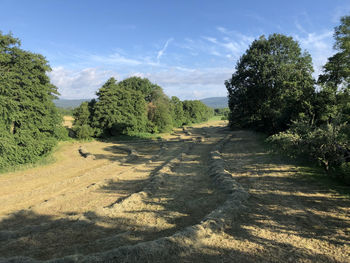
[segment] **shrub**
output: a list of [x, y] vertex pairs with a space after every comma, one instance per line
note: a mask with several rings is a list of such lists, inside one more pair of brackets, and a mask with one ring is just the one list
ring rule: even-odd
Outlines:
[[350, 161], [349, 150], [349, 146], [346, 134], [342, 133], [343, 129], [346, 125], [346, 123], [338, 124], [333, 123], [317, 127], [310, 125], [304, 121], [297, 122], [294, 122], [293, 126], [288, 131], [279, 133], [271, 136], [266, 140], [270, 142], [275, 150], [283, 152], [292, 157], [300, 156], [309, 158], [311, 160], [316, 161], [320, 165], [328, 172], [336, 170]]
[[73, 130], [75, 133], [76, 138], [80, 139], [81, 140], [86, 140], [92, 137], [94, 133], [94, 129], [88, 125], [86, 124], [85, 124], [78, 126], [74, 126]]

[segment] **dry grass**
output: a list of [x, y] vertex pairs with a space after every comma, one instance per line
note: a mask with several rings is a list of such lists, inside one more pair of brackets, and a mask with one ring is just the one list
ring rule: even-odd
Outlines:
[[70, 128], [72, 128], [73, 123], [74, 119], [73, 116], [63, 116], [63, 126]]
[[[193, 135], [185, 135], [181, 129], [165, 136], [165, 142], [139, 142], [109, 143], [97, 142], [65, 144], [56, 154], [58, 161], [48, 166], [7, 174], [0, 175], [0, 262], [18, 256], [22, 256], [42, 260], [65, 257], [62, 261], [107, 262], [347, 262], [349, 257], [350, 230], [349, 201], [319, 185], [310, 185], [297, 175], [298, 167], [287, 165], [266, 153], [253, 133], [240, 131], [233, 132], [231, 138], [223, 143], [222, 154], [226, 171], [249, 192], [250, 197], [245, 204], [246, 209], [235, 207], [222, 210], [231, 196], [216, 187], [210, 176], [210, 153], [222, 139], [230, 133], [222, 120], [187, 128]], [[80, 145], [96, 156], [95, 160], [83, 159], [77, 151]], [[219, 226], [213, 220], [201, 221], [214, 210], [223, 218]], [[130, 155], [131, 149], [136, 154]]]

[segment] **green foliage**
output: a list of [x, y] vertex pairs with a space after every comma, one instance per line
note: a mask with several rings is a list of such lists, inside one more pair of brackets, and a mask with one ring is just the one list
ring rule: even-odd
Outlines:
[[57, 88], [51, 84], [46, 73], [51, 70], [50, 66], [42, 55], [32, 53], [21, 49], [19, 40], [9, 35], [4, 35], [0, 33], [0, 113], [2, 117], [0, 120], [0, 169], [12, 165], [33, 162], [50, 151], [55, 145], [57, 140], [65, 136], [62, 127], [62, 118], [58, 112], [52, 100], [58, 95]]
[[148, 119], [149, 121], [148, 126], [148, 131], [152, 133], [164, 132], [168, 132], [172, 129], [173, 125], [173, 122], [171, 114], [171, 109], [169, 106], [169, 102], [167, 98], [157, 99], [153, 104], [152, 102], [148, 104]]
[[129, 90], [133, 90], [139, 92], [143, 95], [146, 102], [153, 102], [163, 96], [164, 96], [164, 94], [162, 90], [162, 88], [155, 84], [151, 83], [148, 79], [144, 78], [136, 77], [130, 77], [120, 82], [119, 85], [122, 89]]
[[179, 127], [185, 124], [196, 123], [206, 121], [213, 115], [213, 109], [208, 107], [200, 101], [188, 101], [182, 102], [176, 97], [168, 98], [164, 93], [162, 88], [146, 79], [135, 77], [131, 77], [118, 83], [114, 78], [110, 78], [99, 90], [97, 93], [98, 98], [89, 102], [83, 102], [73, 113], [75, 120], [73, 124], [73, 130], [79, 139], [87, 139], [92, 136], [99, 137], [122, 136], [120, 135], [133, 136], [136, 134], [167, 132], [171, 131], [173, 127]]
[[217, 116], [223, 116], [228, 115], [230, 111], [229, 108], [215, 108], [214, 111], [214, 115]]
[[198, 123], [206, 121], [215, 114], [212, 108], [210, 108], [200, 101], [198, 100], [189, 101], [191, 100], [184, 100], [183, 103], [184, 120], [184, 124]]
[[290, 37], [278, 34], [273, 34], [267, 39], [263, 36], [253, 42], [245, 54], [241, 57], [236, 66], [236, 70], [231, 79], [227, 80], [225, 84], [229, 94], [229, 107], [231, 112], [229, 119], [231, 126], [246, 127], [266, 132], [272, 134], [286, 129], [290, 123], [298, 117], [300, 113], [310, 114], [311, 108], [311, 101], [314, 95], [314, 81], [311, 75], [313, 71], [311, 57], [306, 53], [302, 53], [298, 43]]
[[230, 109], [228, 108], [215, 108], [214, 111], [214, 116], [222, 116], [221, 119], [222, 120], [227, 120], [229, 119]]
[[76, 126], [89, 125], [90, 121], [90, 114], [89, 103], [87, 102], [83, 102], [80, 106], [75, 109], [74, 108], [73, 114], [74, 120], [73, 125]]
[[74, 120], [73, 125], [73, 130], [77, 138], [81, 140], [85, 140], [91, 138], [94, 134], [94, 130], [90, 125], [90, 121], [91, 117], [90, 114], [89, 103], [87, 102], [83, 102], [82, 104], [73, 111]]
[[60, 116], [73, 116], [74, 108], [70, 107], [69, 108], [65, 108], [57, 107], [58, 112], [62, 115]]
[[277, 149], [284, 152], [293, 157], [302, 156], [317, 162], [326, 170], [328, 174], [334, 174], [342, 177], [349, 176], [350, 158], [350, 129], [349, 125], [350, 117], [350, 92], [349, 88], [350, 66], [350, 16], [341, 18], [341, 25], [335, 28], [335, 33], [334, 35], [336, 42], [334, 46], [338, 52], [328, 59], [327, 63], [323, 66], [323, 74], [319, 75], [318, 82], [320, 89], [315, 94], [312, 101], [312, 112], [311, 117], [307, 118], [307, 114], [303, 114], [304, 119], [293, 123], [290, 129], [284, 132], [271, 136], [268, 140]]
[[171, 111], [171, 115], [173, 122], [173, 126], [176, 127], [181, 127], [183, 124], [185, 119], [184, 115], [183, 104], [180, 100], [180, 99], [175, 96], [172, 96], [171, 99], [171, 105], [170, 103]]
[[91, 138], [94, 134], [94, 130], [91, 126], [87, 124], [82, 124], [84, 125], [74, 126], [73, 132], [74, 131], [76, 138], [78, 138], [80, 140], [87, 140]]
[[98, 97], [98, 101], [94, 103], [92, 111], [93, 111], [91, 126], [95, 129], [95, 135], [99, 137], [102, 136], [114, 136], [120, 134], [126, 134], [129, 132], [136, 131], [140, 132], [145, 130], [147, 120], [146, 117], [146, 105], [142, 92], [125, 85], [119, 85], [114, 78], [110, 78], [101, 88], [97, 93]]
[[305, 121], [299, 121], [294, 123], [290, 129], [284, 132], [279, 133], [268, 138], [268, 141], [274, 146], [275, 150], [283, 152], [292, 157], [301, 157], [310, 159], [310, 160], [318, 162], [327, 172], [339, 169], [350, 157], [349, 145], [348, 143], [349, 139], [342, 131], [345, 125], [338, 125], [334, 123], [321, 126], [313, 126]]

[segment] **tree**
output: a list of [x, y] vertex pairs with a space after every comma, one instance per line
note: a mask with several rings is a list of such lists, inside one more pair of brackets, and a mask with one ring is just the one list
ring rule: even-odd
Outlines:
[[190, 101], [190, 100], [183, 101], [184, 120], [184, 124], [186, 124], [197, 123], [206, 121], [211, 117], [212, 117], [214, 113], [212, 108], [210, 108], [200, 101], [198, 100], [194, 100]]
[[183, 125], [184, 121], [184, 117], [183, 104], [178, 97], [174, 96], [172, 96], [171, 99], [171, 113], [174, 127], [180, 127]]
[[341, 24], [335, 28], [334, 36], [335, 40], [334, 49], [338, 52], [329, 58], [323, 69], [323, 74], [320, 75], [318, 79], [318, 83], [322, 87], [318, 95], [318, 99], [315, 103], [318, 107], [316, 113], [316, 120], [322, 123], [330, 123], [334, 120], [345, 122], [350, 121], [349, 112], [350, 114], [350, 16], [341, 17]]
[[90, 126], [91, 118], [91, 110], [89, 106], [90, 103], [86, 102], [83, 102], [82, 104], [73, 111], [74, 120], [73, 125], [73, 130], [75, 134], [78, 139], [88, 139], [92, 137], [94, 133], [94, 129]]
[[49, 152], [56, 143], [57, 139], [66, 135], [62, 124], [62, 119], [55, 106], [52, 100], [58, 95], [57, 88], [51, 84], [46, 72], [50, 71], [51, 69], [46, 60], [42, 55], [29, 52], [21, 49], [19, 40], [10, 34], [4, 35], [0, 33], [0, 112], [1, 116], [0, 121], [0, 168], [19, 163], [33, 162], [43, 155]]
[[150, 82], [147, 78], [143, 78], [137, 77], [134, 76], [126, 79], [120, 82], [119, 85], [121, 88], [131, 90], [137, 91], [143, 94], [144, 98], [147, 103], [152, 102], [159, 98], [159, 97], [164, 95], [162, 88], [157, 85]]
[[148, 108], [148, 114], [149, 126], [152, 127], [151, 132], [170, 132], [173, 126], [173, 121], [171, 113], [170, 102], [168, 98], [164, 96], [165, 97], [160, 97], [153, 102], [150, 102]]
[[349, 125], [350, 117], [350, 91], [349, 86], [350, 82], [350, 16], [341, 18], [341, 24], [335, 28], [335, 43], [334, 47], [338, 52], [329, 58], [323, 68], [323, 72], [318, 79], [319, 89], [315, 94], [312, 101], [312, 118], [306, 118], [295, 121], [287, 131], [271, 136], [268, 140], [280, 150], [294, 157], [302, 156], [304, 160], [308, 158], [319, 163], [325, 169], [327, 173], [343, 179], [349, 178], [350, 162], [350, 129]]
[[231, 79], [227, 80], [225, 84], [229, 94], [229, 101], [230, 115], [229, 120], [231, 126], [247, 127], [266, 132], [272, 134], [286, 129], [293, 119], [297, 119], [300, 114], [311, 114], [312, 107], [311, 102], [314, 95], [314, 81], [311, 75], [313, 71], [311, 58], [309, 54], [301, 51], [299, 44], [290, 37], [278, 34], [273, 34], [267, 39], [263, 36], [253, 42], [243, 56], [241, 57], [236, 66], [236, 70]]
[[125, 134], [138, 131], [144, 131], [146, 126], [146, 104], [142, 93], [128, 86], [118, 84], [114, 78], [110, 78], [100, 89], [97, 93], [98, 99], [91, 110], [93, 112], [91, 125], [95, 130], [95, 134], [97, 137], [104, 136], [112, 136], [120, 134]]
[[171, 113], [171, 109], [169, 106], [170, 102], [168, 97], [164, 93], [161, 87], [151, 82], [146, 78], [134, 77], [130, 77], [120, 82], [119, 85], [122, 89], [142, 93], [145, 103], [147, 103], [147, 114], [148, 118], [147, 129], [148, 131], [153, 133], [162, 132], [166, 132], [170, 131], [173, 126]]

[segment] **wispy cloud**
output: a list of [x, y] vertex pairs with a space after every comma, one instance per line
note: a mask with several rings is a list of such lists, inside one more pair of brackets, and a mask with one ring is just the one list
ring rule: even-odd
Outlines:
[[202, 37], [202, 38], [214, 44], [217, 44], [218, 42], [216, 38], [212, 37], [209, 37], [206, 36]]
[[349, 15], [350, 11], [350, 3], [347, 3], [340, 6], [337, 6], [333, 12], [332, 17], [332, 22], [337, 23], [339, 23], [341, 17], [347, 15]]
[[[187, 38], [180, 41], [169, 38], [161, 47], [157, 46], [150, 50], [141, 50], [134, 52], [117, 49], [109, 54], [90, 54], [86, 52], [76, 52], [74, 61], [83, 61], [80, 66], [70, 67], [70, 64], [55, 67], [49, 75], [52, 81], [58, 88], [63, 98], [92, 98], [96, 92], [109, 77], [114, 76], [119, 80], [132, 76], [146, 77], [161, 86], [169, 96], [175, 95], [182, 99], [190, 99], [214, 96], [226, 96], [224, 81], [230, 78], [234, 70], [234, 64], [250, 45], [252, 41], [258, 37], [244, 34], [218, 25], [209, 35]], [[321, 72], [322, 66], [333, 52], [332, 47], [332, 36], [333, 32], [329, 30], [313, 32], [308, 30], [308, 26], [301, 23], [295, 23], [296, 32], [293, 36], [300, 44], [302, 48], [308, 50], [312, 56], [315, 70], [315, 77]], [[172, 43], [171, 49], [168, 47]]]
[[169, 38], [166, 42], [162, 49], [158, 51], [157, 56], [157, 60], [159, 64], [160, 60], [160, 59], [164, 54], [169, 44], [169, 43], [173, 41], [173, 38]]
[[333, 31], [315, 32], [308, 32], [304, 30], [298, 34], [294, 35], [294, 37], [300, 44], [303, 49], [308, 51], [312, 57], [315, 73], [314, 71], [314, 76], [316, 79], [320, 73], [321, 75], [323, 65], [325, 64], [327, 60], [334, 52], [332, 48], [333, 40]]
[[166, 94], [170, 96], [177, 96], [181, 99], [200, 99], [205, 97], [218, 96], [226, 96], [227, 92], [224, 83], [225, 80], [231, 77], [232, 72], [231, 68], [214, 67], [212, 68], [191, 69], [187, 68], [170, 68], [163, 71], [152, 73], [137, 72], [132, 74], [137, 76], [149, 78], [151, 81], [156, 83], [164, 88]]
[[88, 59], [99, 63], [112, 64], [133, 65], [139, 65], [144, 63], [140, 60], [128, 58], [123, 56], [118, 53], [114, 53], [112, 54], [106, 56], [100, 55], [91, 55]]

